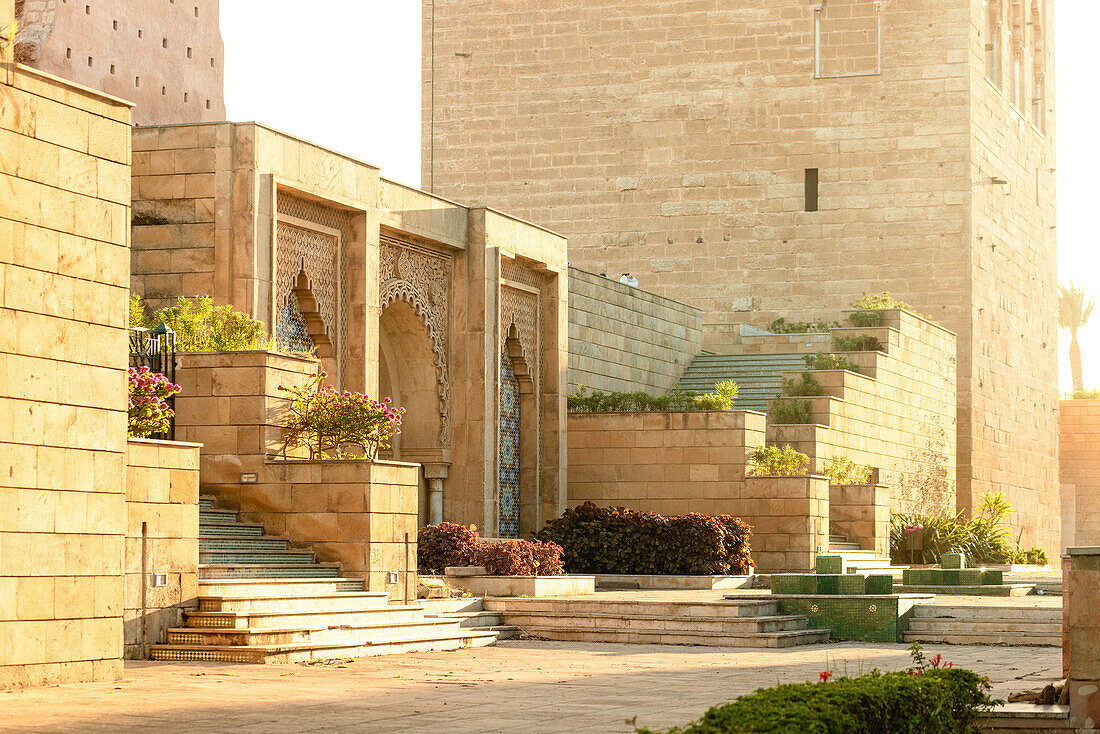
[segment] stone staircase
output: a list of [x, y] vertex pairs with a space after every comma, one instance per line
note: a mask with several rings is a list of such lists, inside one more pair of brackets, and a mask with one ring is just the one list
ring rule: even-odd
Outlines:
[[169, 629], [167, 643], [150, 647], [153, 660], [283, 663], [316, 659], [444, 650], [489, 645], [512, 631], [499, 627], [499, 617], [449, 609], [430, 617], [421, 604], [390, 604], [387, 593], [366, 591], [363, 579], [341, 578], [339, 564], [317, 563], [311, 550], [289, 550], [289, 539], [266, 536], [261, 525], [239, 522], [235, 511], [214, 508], [210, 497], [200, 498], [199, 609], [184, 613], [184, 627]]
[[961, 605], [919, 604], [915, 607], [909, 628], [904, 637], [906, 642], [936, 643], [965, 645], [1062, 646], [1062, 610], [1058, 607]]
[[844, 559], [844, 573], [889, 573], [900, 578], [902, 572], [906, 567], [892, 565], [890, 559], [876, 556], [874, 550], [863, 550], [858, 543], [851, 542], [843, 535], [830, 535], [829, 541], [829, 555], [838, 555]]
[[680, 378], [677, 387], [689, 393], [704, 393], [712, 391], [717, 382], [733, 380], [739, 387], [734, 409], [766, 411], [769, 399], [778, 396], [781, 392], [783, 372], [799, 372], [806, 369], [802, 354], [753, 354], [721, 355], [702, 353], [694, 358]]
[[692, 645], [723, 647], [778, 648], [824, 642], [829, 639], [829, 630], [808, 629], [806, 617], [799, 615], [779, 615], [777, 602], [756, 600], [676, 601], [602, 599], [599, 594], [592, 598], [500, 598], [484, 600], [485, 609], [501, 613], [504, 622], [519, 628], [525, 635], [548, 640], [644, 644]]

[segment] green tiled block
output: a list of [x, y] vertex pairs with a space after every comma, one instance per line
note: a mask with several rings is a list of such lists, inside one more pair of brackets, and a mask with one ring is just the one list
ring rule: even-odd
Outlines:
[[864, 598], [837, 596], [830, 598], [800, 599], [781, 600], [779, 604], [779, 611], [783, 614], [799, 614], [807, 616], [810, 628], [827, 628], [831, 630], [831, 636], [838, 639], [896, 643], [902, 641], [904, 632], [908, 625], [899, 613], [899, 601], [895, 598], [869, 600]]
[[865, 582], [865, 593], [871, 595], [888, 595], [893, 593], [893, 580], [892, 576], [884, 574], [868, 575]]
[[925, 586], [934, 585], [938, 585], [939, 573], [938, 569], [910, 569], [903, 572], [903, 583], [907, 585]]
[[816, 593], [822, 595], [836, 595], [839, 591], [839, 580], [842, 576], [838, 574], [822, 574], [820, 573], [816, 575]]
[[944, 569], [961, 569], [965, 568], [965, 558], [963, 554], [959, 553], [946, 553], [941, 556], [941, 567]]
[[999, 570], [981, 570], [981, 585], [1003, 585], [1003, 572]]
[[927, 576], [927, 580], [924, 585], [928, 585], [937, 586], [944, 585], [944, 573], [942, 569], [926, 569], [925, 572]]
[[960, 577], [961, 569], [954, 568], [956, 569], [943, 569], [939, 572], [942, 576], [941, 585], [956, 586], [960, 585]]
[[961, 569], [959, 573], [959, 581], [961, 586], [979, 586], [982, 582], [982, 572], [978, 569]]
[[841, 556], [829, 555], [817, 555], [815, 565], [817, 574], [843, 574], [843, 559]]
[[800, 576], [787, 574], [780, 574], [771, 576], [771, 590], [773, 594], [782, 594], [787, 595], [803, 593]]
[[841, 575], [838, 580], [838, 594], [845, 595], [861, 595], [865, 594], [865, 583], [866, 577], [861, 574], [849, 574], [845, 575]]

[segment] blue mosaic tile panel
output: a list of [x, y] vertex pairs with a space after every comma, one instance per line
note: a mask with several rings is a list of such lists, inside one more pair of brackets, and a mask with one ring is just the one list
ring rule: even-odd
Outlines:
[[520, 399], [519, 386], [508, 356], [501, 354], [500, 362], [499, 446], [498, 467], [498, 538], [519, 538], [520, 436]]

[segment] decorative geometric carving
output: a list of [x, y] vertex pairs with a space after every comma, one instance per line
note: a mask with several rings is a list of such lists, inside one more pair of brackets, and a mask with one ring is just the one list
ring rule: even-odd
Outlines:
[[339, 243], [337, 237], [278, 221], [277, 228], [276, 263], [276, 313], [282, 314], [290, 300], [295, 284], [300, 273], [305, 273], [309, 289], [317, 301], [326, 334], [332, 342], [343, 341], [337, 338], [340, 321], [339, 316], [337, 270]]
[[450, 387], [448, 357], [448, 348], [453, 264], [451, 257], [383, 234], [380, 238], [380, 302], [383, 309], [398, 300], [404, 301], [412, 307], [425, 326], [435, 357], [441, 421], [439, 441], [442, 448], [450, 448]]
[[524, 359], [534, 382], [538, 386], [539, 360], [539, 338], [538, 319], [539, 297], [533, 293], [502, 285], [500, 292], [500, 311], [501, 345], [507, 340], [511, 326], [515, 325]]

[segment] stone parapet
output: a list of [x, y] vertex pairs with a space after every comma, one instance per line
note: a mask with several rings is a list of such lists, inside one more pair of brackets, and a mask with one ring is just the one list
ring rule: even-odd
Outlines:
[[745, 511], [737, 514], [754, 528], [751, 540], [752, 555], [759, 572], [801, 572], [814, 570], [817, 554], [827, 552], [830, 520], [829, 486], [827, 478], [822, 476], [777, 477], [773, 476], [750, 476], [745, 480], [742, 498]]
[[884, 558], [889, 557], [890, 499], [890, 487], [879, 484], [857, 485], [842, 485], [832, 484], [830, 488], [829, 518], [831, 534], [844, 535], [849, 542], [856, 542], [865, 550], [874, 550], [877, 557]]
[[1063, 547], [1100, 544], [1100, 400], [1061, 400], [1060, 405], [1060, 462], [1063, 504], [1062, 510], [1063, 526]]
[[1064, 579], [1065, 597], [1064, 601], [1067, 659], [1066, 663], [1067, 683], [1069, 687], [1071, 724], [1089, 732], [1100, 725], [1100, 605], [1096, 604], [1100, 596], [1100, 546], [1068, 548], [1069, 566]]

